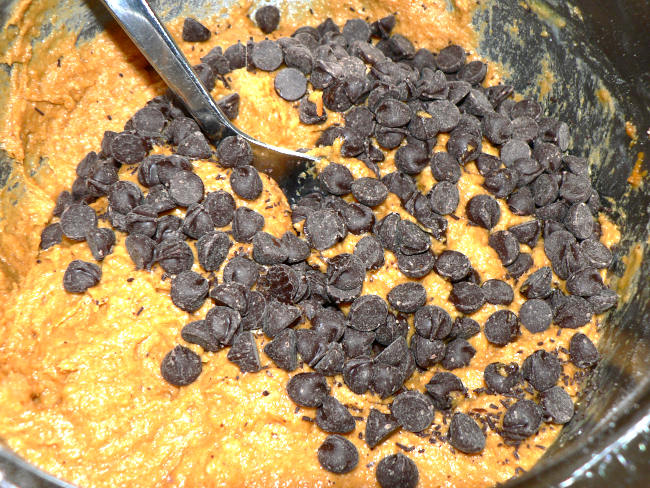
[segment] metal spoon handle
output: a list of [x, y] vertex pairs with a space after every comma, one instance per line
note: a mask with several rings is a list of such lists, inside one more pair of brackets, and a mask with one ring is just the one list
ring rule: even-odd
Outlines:
[[176, 95], [182, 100], [188, 110], [199, 123], [203, 131], [211, 138], [219, 140], [227, 136], [239, 133], [222, 113], [206, 89], [193, 71], [188, 61], [146, 0], [102, 0], [103, 3], [146, 58]]

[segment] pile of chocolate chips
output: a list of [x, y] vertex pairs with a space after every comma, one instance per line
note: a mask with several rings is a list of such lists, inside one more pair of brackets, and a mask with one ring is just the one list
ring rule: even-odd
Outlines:
[[[487, 340], [497, 348], [517, 340], [521, 325], [535, 334], [551, 326], [576, 329], [615, 304], [618, 296], [604, 285], [598, 270], [609, 266], [613, 255], [599, 240], [599, 196], [591, 186], [586, 159], [567, 154], [568, 124], [543, 116], [540, 104], [527, 98], [515, 103], [510, 85], [482, 86], [487, 66], [478, 60], [467, 63], [465, 50], [453, 44], [435, 54], [392, 32], [396, 18], [391, 15], [370, 24], [361, 19], [348, 20], [341, 30], [330, 18], [316, 27], [301, 27], [290, 37], [212, 49], [194, 69], [209, 89], [234, 69], [275, 71], [276, 94], [297, 104], [302, 123], [322, 125], [328, 118], [308, 97], [308, 89], [322, 90], [325, 109], [344, 113], [345, 127], [332, 126], [323, 131], [318, 143], [327, 146], [342, 137], [341, 155], [362, 160], [377, 177], [355, 179], [345, 166], [332, 162], [319, 174], [322, 192], [306, 195], [291, 209], [294, 225], [304, 221], [304, 239], [289, 231], [279, 239], [263, 231], [265, 217], [245, 206], [236, 207], [232, 195], [222, 190], [205, 194], [202, 180], [193, 172], [192, 159], [210, 159], [231, 170], [230, 183], [237, 196], [252, 201], [262, 193], [262, 180], [253, 165], [250, 145], [239, 137], [227, 137], [215, 149], [171, 93], [153, 99], [126, 123], [123, 133], [105, 132], [100, 153], [91, 152], [79, 163], [73, 188], [60, 194], [53, 215], [59, 219], [44, 229], [40, 248], [46, 249], [66, 239], [86, 242], [97, 262], [112, 252], [116, 239], [112, 228], [98, 226], [98, 219], [107, 220], [115, 230], [127, 233], [126, 248], [137, 269], [149, 270], [157, 263], [171, 279], [171, 301], [180, 309], [194, 313], [209, 299], [214, 305], [204, 319], [191, 322], [181, 330], [182, 339], [213, 353], [229, 346], [228, 358], [244, 372], [259, 372], [261, 364], [254, 331], [261, 330], [270, 340], [263, 350], [276, 366], [292, 373], [307, 365], [312, 371], [295, 373], [287, 385], [288, 396], [300, 407], [316, 408], [315, 423], [330, 435], [317, 452], [320, 465], [334, 473], [346, 473], [358, 466], [358, 449], [342, 435], [354, 431], [357, 419], [331, 394], [327, 378], [339, 375], [351, 392], [393, 399], [389, 414], [371, 408], [363, 437], [371, 449], [402, 428], [434, 441], [445, 440], [464, 454], [483, 451], [488, 428], [515, 445], [538, 432], [542, 422], [567, 423], [573, 415], [572, 399], [558, 383], [564, 369], [557, 353], [538, 349], [520, 365], [492, 363], [484, 370], [485, 392], [504, 395], [505, 415], [453, 412], [457, 397], [468, 393], [461, 379], [449, 371], [435, 373], [423, 392], [403, 387], [412, 374], [438, 365], [450, 371], [469, 365], [476, 351], [468, 341], [482, 329], [470, 316], [486, 303], [509, 305], [515, 292], [507, 282], [493, 279], [482, 282], [466, 255], [449, 249], [436, 256], [431, 248], [432, 238], [444, 242], [447, 224], [459, 205], [458, 181], [467, 162], [474, 161], [490, 194], [473, 196], [465, 210], [470, 223], [491, 230], [500, 220], [499, 198], [517, 215], [532, 216], [528, 222], [489, 234], [489, 242], [515, 282], [534, 264], [529, 249], [541, 244], [552, 265], [533, 272], [518, 288], [527, 299], [518, 315], [504, 308], [491, 315], [482, 328]], [[415, 280], [394, 287], [385, 299], [360, 293], [366, 274], [383, 266], [385, 249], [395, 254], [400, 272], [414, 280], [435, 272], [454, 285], [448, 300], [464, 315], [455, 320], [441, 307], [427, 305], [427, 290]], [[179, 344], [162, 360], [161, 373], [170, 384], [181, 386], [194, 382], [203, 369], [200, 356]], [[375, 469], [381, 487], [414, 487], [419, 477], [416, 464], [401, 453], [384, 458]], [[100, 281], [101, 269], [97, 264], [75, 260], [69, 264], [63, 279], [66, 291], [79, 294]], [[340, 254], [328, 260], [326, 274], [305, 263], [311, 252], [331, 248], [349, 233], [362, 235], [352, 254]], [[579, 368], [594, 368], [598, 352], [586, 335], [577, 332], [570, 341], [569, 360]], [[394, 192], [418, 224], [391, 213], [378, 220], [372, 209]], [[255, 19], [264, 33], [272, 32], [280, 22], [278, 9], [268, 6], [257, 11]], [[210, 31], [195, 20], [187, 19], [182, 33], [185, 41], [202, 42], [210, 38]], [[420, 193], [413, 177], [429, 166], [437, 182], [427, 195]], [[238, 115], [239, 97], [235, 92], [217, 102], [230, 119]], [[395, 149], [396, 171], [380, 178], [379, 167], [387, 150]], [[252, 243], [252, 255], [237, 255], [226, 261], [233, 241]], [[119, 167], [132, 166], [142, 187], [118, 178]], [[89, 204], [101, 197], [108, 198], [108, 213], [98, 216]], [[432, 153], [439, 133], [448, 133], [447, 152]], [[443, 435], [433, 422], [435, 410], [442, 411], [449, 431]], [[500, 158], [481, 152], [483, 137], [500, 149]], [[170, 156], [148, 154], [154, 145], [170, 145]], [[208, 278], [191, 270], [195, 255]], [[567, 296], [553, 280], [553, 273], [566, 282]], [[169, 213], [178, 207], [186, 211], [183, 219]], [[223, 267], [223, 282], [218, 283], [213, 273]], [[411, 315], [415, 331], [407, 342]], [[347, 316], [337, 306], [351, 304]], [[350, 204], [340, 197], [351, 194], [355, 201]], [[309, 328], [295, 328], [308, 319]], [[216, 230], [232, 224], [231, 231]]]

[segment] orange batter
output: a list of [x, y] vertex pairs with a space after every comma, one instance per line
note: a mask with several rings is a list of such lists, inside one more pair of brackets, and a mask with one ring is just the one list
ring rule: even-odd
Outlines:
[[[204, 316], [210, 304], [191, 315], [173, 306], [169, 298], [170, 280], [162, 281], [159, 266], [151, 272], [134, 270], [120, 233], [114, 252], [103, 261], [101, 283], [78, 296], [64, 292], [61, 282], [67, 264], [74, 259], [93, 261], [86, 244], [69, 242], [38, 253], [39, 233], [50, 219], [56, 196], [73, 182], [75, 166], [88, 151], [98, 149], [104, 130], [119, 131], [137, 109], [164, 90], [161, 82], [121, 32], [110, 31], [75, 49], [73, 36], [61, 31], [32, 48], [29, 41], [39, 17], [38, 3], [24, 2], [17, 11], [20, 34], [5, 36], [6, 50], [2, 62], [19, 61], [11, 75], [11, 95], [0, 122], [1, 147], [19, 162], [0, 196], [0, 296], [5, 304], [0, 311], [0, 434], [18, 454], [53, 474], [84, 487], [225, 486], [376, 487], [374, 465], [385, 456], [400, 451], [396, 443], [416, 448], [407, 455], [418, 464], [421, 487], [487, 487], [515, 476], [517, 467], [528, 470], [555, 439], [560, 427], [546, 423], [514, 453], [494, 431], [488, 431], [485, 451], [474, 456], [455, 452], [448, 443], [432, 442], [402, 430], [371, 451], [358, 436], [366, 422], [357, 422], [357, 430], [347, 436], [359, 448], [359, 466], [347, 475], [334, 475], [321, 469], [315, 453], [327, 435], [301, 416], [315, 416], [314, 409], [297, 409], [284, 390], [289, 377], [262, 354], [263, 372], [245, 375], [226, 359], [227, 350], [212, 354], [190, 345], [203, 359], [203, 372], [196, 382], [180, 389], [167, 384], [160, 375], [160, 359], [178, 342], [183, 325]], [[378, 2], [350, 1], [332, 8], [332, 2], [314, 1], [312, 13], [285, 15], [272, 38], [288, 35], [297, 25], [316, 25], [330, 15], [339, 25], [356, 14], [373, 20], [398, 11], [397, 31], [409, 36], [417, 46], [438, 50], [452, 40], [471, 50], [474, 38], [469, 24], [473, 2], [456, 0], [457, 12], [447, 13], [445, 1], [416, 2], [394, 0]], [[237, 71], [228, 75], [230, 86], [243, 98], [236, 124], [262, 139], [285, 147], [311, 147], [324, 127], [300, 125], [294, 104], [281, 100], [273, 91], [273, 74]], [[552, 327], [543, 334], [531, 334], [522, 327], [522, 337], [502, 349], [489, 345], [482, 333], [469, 340], [477, 352], [469, 367], [453, 370], [468, 389], [469, 398], [460, 400], [459, 411], [487, 409], [500, 398], [472, 392], [483, 385], [483, 369], [493, 361], [521, 363], [533, 350], [566, 347], [574, 331]], [[467, 165], [460, 182], [459, 220], [448, 219], [447, 248], [464, 252], [483, 280], [499, 278], [513, 285], [495, 252], [487, 245], [488, 231], [468, 224], [464, 214], [465, 203], [473, 195], [486, 192], [474, 164]], [[216, 44], [224, 47], [252, 36], [257, 40], [265, 37], [245, 15], [252, 8], [247, 4], [231, 11], [229, 17], [204, 22], [219, 34], [204, 44], [179, 43], [193, 64]], [[274, 182], [264, 177], [265, 191], [256, 201], [244, 203], [266, 216], [265, 231], [280, 237], [291, 225], [288, 204]], [[367, 275], [363, 291], [384, 297], [393, 286], [408, 279], [397, 270], [395, 255], [386, 250], [386, 265]], [[371, 395], [357, 396], [335, 381], [331, 393], [343, 403], [358, 408], [353, 414], [365, 417], [372, 406], [387, 412], [386, 403]], [[430, 304], [442, 306], [454, 317], [459, 314], [446, 300], [452, 286], [433, 272], [423, 279]], [[221, 169], [212, 163], [197, 161], [194, 166], [209, 191], [231, 188]], [[328, 158], [348, 165], [356, 177], [370, 175], [361, 162], [340, 158], [336, 147], [317, 150]], [[513, 215], [500, 201], [502, 216], [497, 231], [530, 219]], [[349, 235], [343, 242], [322, 254], [326, 257], [352, 250], [359, 236]], [[400, 206], [396, 196], [392, 195], [375, 211], [378, 218]], [[619, 237], [614, 225], [603, 225], [603, 242], [610, 247]], [[440, 367], [421, 375], [416, 373], [407, 386], [421, 388]], [[423, 192], [435, 183], [428, 168], [416, 179]], [[535, 265], [521, 280], [548, 261], [539, 246], [532, 253]], [[472, 317], [482, 324], [498, 307], [487, 304]], [[598, 335], [595, 319], [579, 330], [596, 342]], [[382, 175], [395, 170], [391, 153], [381, 167]], [[524, 300], [516, 290], [511, 309], [516, 313]], [[328, 124], [341, 121], [341, 115], [329, 113]], [[322, 266], [322, 258], [313, 254], [309, 263]], [[580, 386], [572, 383], [565, 388], [574, 396]], [[180, 22], [169, 27], [180, 40]], [[107, 206], [103, 197], [92, 206], [98, 210]], [[218, 82], [214, 96], [229, 92]], [[563, 371], [571, 377], [576, 370], [568, 363]], [[257, 337], [260, 350], [268, 340], [261, 335]], [[488, 73], [488, 84], [497, 78], [492, 68]], [[278, 205], [267, 211], [267, 198]], [[235, 244], [230, 253], [249, 247]], [[444, 147], [445, 137], [439, 137], [438, 151]], [[402, 210], [402, 218], [413, 218]], [[443, 244], [434, 243], [436, 253]]]

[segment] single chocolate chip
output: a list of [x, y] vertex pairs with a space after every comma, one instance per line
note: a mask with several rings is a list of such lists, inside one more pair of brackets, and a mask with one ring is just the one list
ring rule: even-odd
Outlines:
[[189, 17], [184, 20], [182, 32], [182, 39], [187, 42], [203, 42], [208, 40], [211, 35], [210, 31], [206, 27], [196, 20]]
[[569, 346], [569, 357], [571, 362], [578, 368], [589, 368], [594, 366], [598, 363], [599, 356], [598, 352], [592, 341], [583, 333], [576, 333], [571, 338]]
[[355, 300], [351, 305], [348, 317], [350, 321], [350, 326], [361, 331], [372, 331], [385, 324], [388, 311], [386, 303], [383, 299], [375, 295], [363, 295]]
[[224, 232], [217, 231], [203, 234], [196, 243], [197, 254], [198, 260], [205, 271], [217, 271], [226, 258], [232, 243], [228, 235]]
[[577, 203], [570, 207], [567, 214], [565, 223], [567, 230], [573, 234], [577, 239], [582, 240], [589, 238], [593, 235], [594, 221], [593, 216], [587, 204], [583, 203]]
[[400, 453], [384, 457], [377, 465], [376, 474], [377, 480], [381, 488], [415, 488], [419, 481], [419, 473], [416, 465], [412, 460]]
[[181, 229], [184, 234], [193, 239], [198, 239], [204, 235], [212, 232], [214, 228], [213, 222], [207, 210], [200, 204], [196, 203], [190, 205], [186, 212]]
[[378, 104], [374, 109], [375, 116], [378, 123], [385, 127], [393, 128], [400, 127], [407, 125], [411, 119], [412, 113], [408, 105], [397, 100], [391, 99], [386, 99]]
[[83, 293], [89, 288], [98, 284], [102, 275], [101, 268], [95, 264], [79, 260], [74, 260], [69, 263], [64, 274], [63, 281], [63, 285], [65, 290], [70, 293]]
[[401, 387], [404, 381], [403, 374], [398, 367], [383, 363], [373, 363], [371, 367], [370, 382], [370, 386], [371, 390], [383, 399], [395, 394]]
[[231, 347], [227, 355], [228, 360], [238, 365], [241, 372], [258, 372], [261, 368], [261, 364], [258, 350], [256, 342], [252, 332], [250, 331], [241, 331], [234, 339]]
[[290, 379], [287, 385], [287, 393], [294, 403], [300, 406], [309, 407], [317, 407], [321, 406], [324, 400], [330, 394], [330, 389], [324, 376], [319, 373], [298, 373]]
[[129, 165], [141, 162], [146, 156], [149, 148], [145, 140], [141, 136], [127, 132], [123, 132], [116, 135], [110, 144], [110, 154], [120, 163]]
[[420, 283], [412, 282], [408, 282], [394, 286], [387, 296], [388, 301], [393, 308], [404, 313], [414, 313], [419, 308], [423, 306], [426, 302], [426, 290]]
[[481, 152], [482, 145], [480, 136], [463, 129], [459, 127], [452, 132], [447, 142], [446, 146], [448, 153], [452, 156], [461, 164], [465, 164], [478, 158], [478, 156]]
[[495, 156], [490, 155], [485, 153], [480, 153], [475, 162], [475, 163], [480, 174], [484, 177], [501, 167], [501, 160]]
[[512, 138], [523, 140], [529, 142], [533, 141], [539, 135], [539, 127], [537, 122], [533, 118], [526, 116], [513, 117], [511, 124], [512, 134]]
[[461, 46], [452, 44], [442, 49], [436, 57], [436, 63], [439, 69], [446, 73], [454, 73], [461, 69], [465, 62], [466, 54], [464, 50]]
[[277, 94], [286, 101], [294, 101], [299, 99], [305, 95], [307, 88], [307, 80], [304, 74], [299, 69], [288, 67], [279, 71], [274, 80], [274, 87]]
[[565, 328], [577, 328], [587, 324], [591, 320], [593, 313], [592, 309], [588, 302], [583, 298], [578, 296], [570, 296], [565, 299], [563, 303], [559, 305], [554, 315], [554, 322], [559, 326]]
[[557, 424], [566, 424], [571, 420], [574, 414], [574, 405], [570, 396], [562, 387], [554, 386], [540, 394], [540, 405], [542, 409], [544, 417]]
[[586, 297], [592, 296], [601, 291], [604, 286], [600, 273], [594, 268], [590, 268], [588, 267], [574, 273], [567, 278], [566, 283], [566, 289], [570, 294]]
[[484, 375], [485, 382], [488, 388], [498, 393], [504, 394], [510, 392], [519, 384], [523, 381], [523, 377], [516, 363], [507, 366], [501, 363], [491, 363], [485, 368]]
[[541, 225], [539, 221], [535, 220], [532, 220], [527, 222], [513, 226], [508, 229], [521, 244], [526, 244], [532, 248], [535, 246], [541, 234]]
[[238, 41], [237, 43], [230, 46], [224, 51], [224, 55], [228, 60], [230, 65], [230, 69], [233, 70], [245, 67], [246, 63], [247, 54], [245, 45]]
[[354, 180], [353, 176], [349, 169], [345, 166], [337, 163], [330, 163], [319, 173], [318, 178], [320, 182], [327, 191], [332, 194], [341, 196], [347, 194], [351, 191], [351, 186]]
[[441, 361], [442, 366], [446, 369], [451, 370], [463, 367], [468, 366], [476, 351], [472, 345], [464, 339], [460, 338], [456, 338], [448, 343], [446, 349], [444, 358]]
[[542, 419], [542, 410], [536, 403], [530, 400], [519, 400], [507, 409], [503, 418], [503, 436], [514, 441], [521, 441], [535, 434], [539, 429]]
[[216, 101], [217, 105], [221, 110], [226, 117], [230, 120], [234, 120], [238, 116], [239, 110], [240, 98], [239, 94], [235, 92], [236, 93], [231, 93], [223, 97]]
[[[344, 365], [343, 378], [344, 382], [353, 393], [360, 394], [364, 394], [369, 390], [371, 382], [373, 365], [372, 361], [362, 356], [350, 360]], [[354, 331], [359, 334], [365, 334], [358, 331]], [[344, 342], [344, 348], [346, 347]]]
[[496, 252], [503, 265], [507, 266], [513, 263], [519, 255], [519, 243], [513, 234], [507, 231], [498, 231], [491, 234], [488, 239], [488, 243]]
[[418, 226], [414, 223], [408, 220], [400, 220], [396, 226], [397, 246], [400, 252], [407, 255], [420, 254], [428, 250], [431, 245], [431, 239], [429, 234], [425, 232]]
[[148, 193], [144, 200], [144, 204], [152, 208], [155, 213], [159, 214], [175, 208], [176, 204], [169, 194], [166, 188], [162, 185], [158, 184], [150, 188]]
[[227, 168], [231, 168], [249, 165], [253, 163], [253, 156], [250, 144], [247, 140], [240, 136], [227, 136], [219, 144], [217, 148], [217, 157], [220, 165]]
[[618, 296], [616, 292], [607, 288], [600, 289], [600, 291], [593, 295], [588, 297], [587, 300], [592, 308], [593, 313], [596, 314], [602, 313], [609, 309], [617, 304], [618, 300]]
[[384, 263], [384, 250], [379, 240], [373, 236], [366, 236], [357, 242], [353, 254], [363, 263], [366, 270], [372, 270], [379, 269]]
[[260, 176], [257, 170], [253, 166], [247, 165], [233, 168], [230, 178], [230, 183], [233, 190], [237, 195], [244, 199], [253, 200], [259, 197], [262, 192], [263, 184]]
[[287, 257], [286, 262], [289, 264], [295, 264], [306, 260], [310, 254], [310, 249], [308, 244], [297, 236], [292, 231], [288, 231], [283, 234], [280, 241], [287, 253]]
[[272, 5], [265, 5], [257, 10], [254, 17], [257, 24], [260, 29], [264, 34], [268, 34], [276, 30], [279, 24], [280, 18], [280, 12], [278, 8]]
[[492, 143], [499, 145], [506, 143], [510, 138], [512, 134], [512, 126], [509, 118], [495, 112], [484, 115], [482, 122], [482, 128], [484, 136]]
[[198, 345], [204, 349], [204, 351], [215, 352], [219, 351], [223, 347], [212, 330], [209, 323], [204, 320], [200, 320], [191, 322], [184, 326], [181, 332], [181, 336], [186, 342]]
[[298, 324], [301, 318], [300, 309], [274, 299], [267, 301], [266, 314], [263, 323], [262, 329], [267, 336], [273, 338], [286, 329], [294, 326]]
[[271, 265], [283, 263], [287, 260], [288, 253], [282, 241], [270, 234], [265, 232], [260, 231], [255, 234], [252, 241], [253, 245], [253, 258], [257, 263], [265, 265]]
[[329, 342], [339, 341], [342, 337], [347, 327], [347, 321], [345, 316], [340, 310], [333, 308], [323, 308], [317, 312], [311, 321], [312, 323], [312, 330], [314, 330], [320, 334]]
[[365, 267], [361, 261], [352, 254], [343, 253], [336, 256], [328, 261], [327, 272], [327, 292], [331, 299], [338, 303], [351, 301], [360, 295], [362, 286], [365, 276]]
[[444, 358], [446, 348], [446, 344], [440, 340], [430, 340], [423, 337], [418, 334], [414, 334], [411, 338], [410, 346], [416, 363], [421, 369], [427, 369], [440, 361]]
[[345, 237], [346, 233], [345, 223], [341, 217], [335, 212], [331, 210], [318, 210], [309, 215], [306, 220], [304, 226], [304, 231], [308, 241], [312, 247], [318, 250], [324, 250], [330, 248]]
[[583, 255], [591, 265], [599, 269], [606, 268], [612, 263], [612, 252], [603, 244], [597, 240], [592, 238], [589, 238], [580, 243], [580, 249]]
[[126, 232], [145, 235], [148, 237], [152, 237], [155, 235], [157, 227], [157, 212], [152, 206], [144, 204], [135, 208], [126, 215], [125, 222]]
[[73, 203], [62, 213], [60, 223], [62, 234], [71, 239], [77, 241], [83, 241], [87, 233], [97, 226], [97, 216], [94, 210], [84, 203]]
[[424, 306], [416, 311], [414, 318], [414, 326], [417, 334], [430, 340], [447, 338], [451, 330], [452, 324], [450, 315], [443, 309], [437, 306]]
[[[62, 229], [60, 223], [53, 223], [45, 227], [41, 233], [41, 238], [39, 247], [42, 251], [48, 249], [53, 246], [62, 242], [62, 238], [63, 234]], [[87, 240], [90, 247], [90, 241], [88, 241], [88, 235], [93, 233], [92, 229], [86, 236], [86, 240]], [[98, 259], [96, 258], [93, 252], [95, 259]], [[383, 250], [382, 253], [383, 256]]]
[[407, 144], [397, 149], [394, 158], [396, 168], [403, 173], [410, 175], [415, 175], [420, 173], [426, 166], [429, 160], [428, 159], [427, 151], [418, 145], [412, 144]]
[[196, 311], [202, 306], [208, 294], [209, 284], [207, 280], [197, 273], [188, 270], [177, 275], [172, 279], [170, 295], [173, 303], [179, 308], [190, 313]]
[[571, 173], [565, 172], [562, 178], [562, 182], [559, 191], [559, 195], [569, 202], [574, 203], [586, 202], [591, 195], [592, 189], [590, 180], [588, 176], [582, 176]]
[[318, 458], [319, 462], [323, 468], [330, 472], [338, 474], [342, 474], [350, 472], [357, 466], [359, 456], [356, 447], [348, 440], [338, 434], [334, 434], [327, 437], [325, 441], [321, 445], [318, 450]]
[[232, 225], [232, 234], [236, 241], [241, 242], [252, 242], [253, 238], [264, 226], [264, 217], [257, 212], [247, 207], [239, 207], [235, 210]]
[[267, 39], [256, 43], [253, 45], [251, 57], [253, 63], [255, 67], [263, 71], [273, 71], [280, 67], [283, 61], [283, 55], [282, 50], [279, 44], [271, 40]]
[[374, 22], [370, 26], [370, 32], [373, 37], [384, 38], [388, 38], [390, 34], [396, 23], [396, 19], [395, 15], [390, 15], [382, 18]]
[[[284, 303], [293, 303], [307, 292], [306, 281], [301, 279], [297, 271], [288, 266], [283, 264], [270, 266], [258, 285], [258, 289], [264, 291], [264, 293], [277, 299]], [[301, 293], [301, 285], [303, 287]]]
[[468, 339], [476, 335], [480, 332], [480, 325], [474, 320], [468, 317], [459, 317], [453, 322], [451, 330], [448, 337], [452, 339], [457, 338]]
[[468, 258], [464, 254], [457, 251], [445, 250], [440, 254], [436, 260], [435, 269], [439, 275], [453, 282], [459, 281], [467, 277], [471, 269], [471, 264]]
[[199, 176], [189, 171], [182, 170], [177, 172], [170, 178], [168, 186], [169, 195], [180, 207], [188, 207], [194, 203], [198, 203], [203, 197], [204, 187], [203, 182]]
[[495, 199], [487, 195], [476, 195], [470, 199], [466, 206], [466, 210], [467, 216], [471, 222], [488, 230], [494, 227], [500, 219], [501, 213], [499, 205]]
[[463, 394], [467, 391], [459, 377], [449, 372], [437, 372], [425, 386], [427, 392], [431, 398], [435, 408], [442, 410], [449, 410], [452, 406], [452, 401], [451, 392], [459, 392]]
[[212, 151], [205, 136], [199, 130], [188, 134], [179, 141], [178, 146], [176, 150], [176, 154], [190, 158], [197, 159], [207, 159], [212, 155]]
[[522, 365], [522, 370], [523, 376], [536, 390], [541, 392], [547, 390], [556, 384], [562, 372], [562, 367], [560, 362], [556, 355], [543, 350], [537, 350], [526, 358]]
[[235, 202], [232, 195], [222, 190], [208, 193], [203, 200], [202, 204], [209, 214], [213, 222], [216, 227], [223, 227], [229, 224], [233, 219], [235, 208]]
[[534, 262], [530, 254], [528, 253], [520, 252], [515, 261], [511, 264], [507, 266], [508, 275], [516, 280], [520, 277], [533, 266]]
[[166, 273], [174, 275], [191, 269], [194, 260], [194, 256], [190, 247], [186, 242], [179, 238], [169, 238], [163, 240], [156, 246], [154, 254], [156, 260]]
[[347, 205], [343, 208], [342, 216], [346, 227], [349, 232], [356, 235], [370, 232], [375, 222], [375, 216], [371, 209], [365, 205], [354, 202]]
[[366, 423], [364, 439], [371, 449], [377, 446], [400, 428], [399, 424], [392, 415], [383, 413], [374, 408], [371, 408]]
[[167, 382], [175, 386], [185, 386], [194, 382], [202, 372], [202, 365], [200, 356], [187, 347], [178, 345], [166, 354], [161, 363], [161, 375]]
[[386, 323], [378, 328], [375, 332], [375, 339], [378, 344], [387, 346], [393, 343], [397, 338], [401, 337], [406, 338], [409, 328], [408, 322], [407, 322], [405, 317], [401, 315], [397, 317], [391, 313], [387, 317]]
[[206, 313], [205, 322], [212, 331], [215, 338], [222, 347], [231, 345], [238, 333], [242, 330], [241, 323], [241, 316], [237, 311], [227, 307], [219, 306], [215, 306]]
[[527, 187], [523, 187], [516, 190], [508, 196], [507, 201], [508, 207], [513, 214], [522, 216], [526, 215], [530, 215], [535, 211], [535, 206], [531, 190]]
[[552, 272], [548, 266], [544, 266], [530, 275], [521, 286], [520, 291], [526, 298], [531, 299], [547, 298], [551, 293]]
[[236, 256], [228, 261], [223, 271], [223, 278], [224, 282], [229, 283], [233, 282], [240, 283], [250, 289], [257, 281], [259, 277], [259, 269], [258, 265], [246, 257], [240, 256]]
[[377, 206], [384, 202], [388, 195], [388, 189], [379, 179], [364, 177], [356, 180], [352, 183], [351, 188], [352, 193], [357, 200], [362, 204], [371, 207]]
[[506, 198], [516, 189], [518, 182], [521, 178], [521, 174], [516, 169], [504, 168], [499, 168], [486, 175], [484, 181], [483, 186], [492, 194], [498, 198]]
[[460, 451], [468, 454], [472, 454], [480, 452], [485, 448], [486, 436], [473, 418], [464, 413], [456, 412], [453, 416], [450, 423], [448, 433], [449, 441], [452, 446]]
[[459, 109], [451, 102], [447, 100], [436, 100], [429, 103], [426, 110], [436, 122], [437, 127], [439, 128], [440, 132], [450, 132], [458, 125], [461, 117]]
[[216, 305], [225, 306], [237, 311], [241, 314], [246, 313], [248, 305], [248, 289], [242, 284], [235, 282], [224, 283], [214, 286], [210, 291], [210, 296], [214, 301]]
[[547, 330], [553, 319], [553, 313], [551, 307], [543, 299], [529, 299], [521, 307], [519, 313], [519, 318], [522, 325], [528, 330], [533, 333], [538, 333]]
[[514, 293], [512, 287], [506, 282], [496, 279], [486, 280], [481, 286], [487, 302], [493, 304], [500, 304], [509, 305], [514, 299]]
[[288, 328], [283, 330], [270, 342], [264, 348], [264, 352], [274, 363], [278, 367], [290, 372], [298, 368], [297, 355], [296, 334], [293, 329]]
[[397, 255], [397, 260], [398, 268], [405, 276], [416, 279], [424, 278], [435, 266], [435, 258], [430, 251], [426, 251], [419, 254], [414, 254], [410, 255], [399, 253]]
[[441, 215], [447, 215], [453, 213], [456, 209], [460, 201], [460, 197], [458, 189], [454, 183], [447, 181], [441, 181], [434, 185], [428, 195], [432, 209], [437, 213]]
[[355, 430], [355, 420], [346, 407], [333, 396], [328, 396], [323, 399], [323, 404], [316, 410], [316, 423], [324, 432], [344, 434]]
[[529, 144], [527, 142], [520, 139], [511, 139], [502, 146], [500, 150], [500, 157], [506, 167], [513, 167], [515, 161], [526, 158], [526, 159], [531, 157], [531, 152]]
[[129, 234], [125, 241], [125, 246], [130, 257], [136, 266], [136, 269], [150, 269], [154, 262], [155, 241], [147, 236], [139, 234]]
[[451, 293], [449, 295], [449, 299], [460, 312], [470, 314], [480, 309], [485, 302], [485, 297], [480, 287], [476, 284], [465, 281], [454, 283]]
[[248, 291], [248, 306], [245, 314], [241, 318], [241, 322], [243, 330], [257, 330], [262, 328], [264, 318], [266, 314], [266, 300], [262, 293], [255, 291]]
[[425, 429], [431, 425], [434, 415], [434, 408], [430, 399], [426, 395], [414, 390], [412, 391], [407, 391], [395, 397], [391, 406], [391, 413], [397, 421], [405, 430], [413, 432], [419, 432]]
[[484, 334], [489, 342], [500, 346], [504, 346], [513, 341], [520, 334], [518, 316], [509, 310], [498, 310], [489, 317], [485, 323], [484, 330]]

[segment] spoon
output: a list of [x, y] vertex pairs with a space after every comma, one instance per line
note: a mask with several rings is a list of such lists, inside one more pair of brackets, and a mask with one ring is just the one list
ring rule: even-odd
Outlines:
[[253, 154], [253, 163], [256, 168], [274, 178], [284, 193], [290, 204], [294, 204], [300, 196], [316, 190], [318, 186], [311, 170], [318, 158], [306, 154], [267, 144], [256, 139], [235, 127], [219, 108], [195, 73], [168, 31], [161, 22], [146, 0], [101, 0], [140, 51], [169, 87], [183, 102], [188, 111], [192, 115], [208, 138], [216, 144], [225, 137], [239, 135], [250, 143]]

